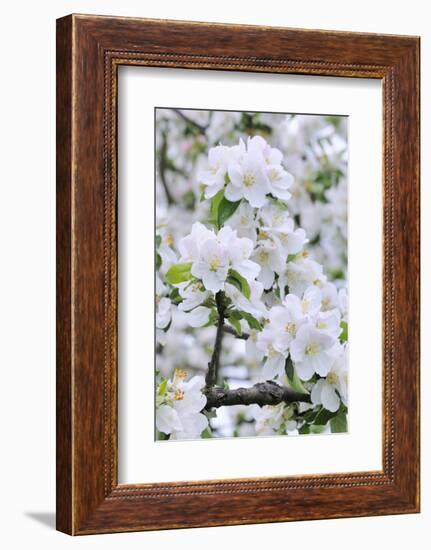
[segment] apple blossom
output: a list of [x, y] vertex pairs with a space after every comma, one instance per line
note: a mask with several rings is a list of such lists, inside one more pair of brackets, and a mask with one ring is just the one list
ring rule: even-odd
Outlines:
[[314, 386], [311, 393], [311, 398], [314, 405], [322, 404], [329, 411], [334, 412], [338, 410], [341, 401], [347, 406], [347, 344], [341, 348], [339, 354], [325, 378], [319, 379]]
[[210, 149], [208, 155], [208, 164], [209, 166], [207, 170], [201, 172], [198, 176], [199, 180], [206, 186], [205, 193], [205, 198], [212, 198], [220, 190], [224, 187], [228, 164], [228, 148], [222, 145]]
[[252, 258], [260, 267], [260, 271], [257, 279], [262, 283], [265, 289], [269, 289], [273, 284], [275, 276], [275, 273], [280, 273], [283, 271], [285, 262], [285, 254], [274, 242], [268, 239], [259, 241], [253, 253]]
[[266, 173], [266, 169], [262, 161], [255, 158], [248, 153], [241, 164], [236, 163], [229, 166], [228, 173], [231, 182], [226, 186], [225, 194], [226, 198], [233, 202], [244, 198], [249, 202], [252, 207], [259, 208], [263, 206], [267, 200], [266, 195], [270, 191], [268, 178]]
[[[303, 414], [324, 408], [335, 414], [345, 414], [347, 403], [347, 341], [348, 337], [347, 288], [347, 145], [345, 120], [336, 117], [184, 110], [180, 118], [172, 109], [156, 109], [158, 170], [156, 176], [156, 339], [157, 397], [156, 424], [160, 437], [169, 439], [330, 432], [330, 425], [313, 427]], [[224, 406], [202, 413], [207, 402], [204, 376], [216, 362], [214, 384], [234, 390], [268, 380], [311, 394], [311, 403]], [[163, 185], [168, 185], [171, 198], [169, 202]], [[160, 169], [165, 169], [163, 184]]]
[[229, 269], [229, 256], [226, 247], [215, 239], [208, 239], [201, 247], [199, 258], [192, 266], [191, 271], [194, 276], [201, 279], [205, 288], [213, 292], [217, 292], [223, 288]]
[[315, 372], [321, 376], [327, 376], [334, 359], [329, 350], [335, 345], [336, 341], [333, 337], [318, 330], [307, 323], [300, 327], [293, 342], [290, 347], [290, 352], [299, 376], [303, 380], [309, 380]]
[[183, 311], [189, 311], [198, 306], [208, 298], [211, 294], [209, 290], [205, 290], [202, 282], [198, 281], [193, 281], [191, 282], [185, 282], [179, 284], [179, 295], [183, 298], [182, 302], [178, 306], [178, 308]]
[[256, 211], [247, 201], [241, 201], [240, 205], [232, 216], [227, 220], [226, 224], [234, 229], [236, 228], [238, 236], [249, 238], [255, 245], [256, 239]]
[[162, 400], [156, 411], [156, 426], [159, 431], [163, 433], [171, 436], [171, 439], [178, 439], [199, 437], [208, 424], [207, 418], [201, 412], [206, 403], [206, 398], [201, 391], [205, 383], [204, 378], [196, 375], [186, 382], [187, 372], [177, 369], [172, 380], [167, 381], [165, 394], [162, 396]]

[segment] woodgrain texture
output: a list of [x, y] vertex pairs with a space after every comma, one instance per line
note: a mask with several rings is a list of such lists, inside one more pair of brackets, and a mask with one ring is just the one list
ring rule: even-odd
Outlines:
[[[57, 21], [57, 529], [70, 534], [78, 534], [296, 520], [418, 512], [419, 503], [419, 38], [323, 31], [72, 15]], [[384, 123], [384, 158], [383, 189], [384, 196], [383, 337], [383, 471], [326, 475], [135, 485], [119, 485], [117, 475], [117, 247], [116, 224], [117, 177], [117, 66], [126, 64], [163, 67], [378, 78], [383, 81]], [[153, 162], [152, 152], [148, 152], [148, 162]]]

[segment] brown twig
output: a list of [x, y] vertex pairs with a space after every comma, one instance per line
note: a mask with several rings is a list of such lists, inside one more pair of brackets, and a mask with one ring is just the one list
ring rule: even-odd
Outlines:
[[293, 402], [303, 402], [310, 403], [310, 395], [296, 392], [288, 387], [279, 385], [275, 382], [271, 381], [258, 383], [253, 386], [248, 388], [226, 389], [215, 387], [208, 387], [204, 390], [207, 400], [206, 409], [217, 408], [222, 406], [243, 405], [247, 405], [256, 404], [260, 406], [269, 405], [277, 405], [282, 402], [290, 403]]
[[225, 315], [224, 296], [222, 291], [220, 291], [215, 295], [218, 315], [218, 319], [216, 336], [213, 353], [210, 361], [208, 365], [208, 369], [205, 380], [206, 384], [206, 388], [210, 388], [216, 384], [220, 360], [220, 356], [224, 331], [224, 321]]
[[208, 127], [209, 126], [204, 126], [191, 119], [184, 114], [180, 109], [172, 109], [173, 111], [174, 112], [188, 124], [193, 126], [194, 127], [204, 136], [206, 135], [206, 131]]
[[160, 148], [159, 163], [158, 163], [160, 179], [166, 195], [168, 205], [174, 204], [174, 201], [169, 189], [166, 178], [166, 170], [167, 148], [168, 143], [167, 140], [167, 136], [165, 130], [162, 133], [162, 143]]

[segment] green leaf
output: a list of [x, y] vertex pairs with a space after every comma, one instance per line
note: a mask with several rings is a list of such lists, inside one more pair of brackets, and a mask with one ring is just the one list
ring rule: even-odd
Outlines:
[[288, 210], [288, 207], [286, 202], [279, 199], [275, 197], [271, 194], [269, 194], [268, 197], [269, 201], [278, 207], [283, 210]]
[[337, 269], [328, 270], [328, 273], [332, 280], [340, 279], [344, 279], [346, 278], [345, 274], [343, 270], [339, 268], [335, 268]]
[[211, 432], [209, 428], [207, 428], [202, 432], [201, 437], [203, 439], [213, 438], [214, 437]]
[[226, 281], [231, 284], [237, 287], [244, 295], [248, 300], [251, 294], [250, 287], [246, 279], [240, 275], [236, 270], [230, 269]]
[[339, 414], [330, 420], [330, 425], [332, 434], [333, 433], [343, 433], [347, 432], [347, 416], [345, 412], [341, 412], [343, 413]]
[[348, 323], [344, 321], [341, 321], [340, 326], [342, 330], [342, 331], [339, 338], [341, 343], [345, 343], [348, 339]]
[[218, 314], [216, 310], [214, 309], [212, 309], [209, 315], [209, 319], [207, 324], [206, 324], [201, 328], [204, 328], [209, 327], [214, 325], [218, 319]]
[[189, 280], [192, 276], [191, 271], [192, 262], [188, 262], [186, 263], [179, 263], [172, 266], [167, 272], [165, 277], [167, 282], [173, 285]]
[[234, 213], [237, 209], [241, 201], [232, 202], [223, 197], [219, 204], [218, 208], [218, 212], [217, 221], [218, 228], [221, 228], [224, 224]]
[[314, 420], [320, 412], [321, 411], [321, 407], [317, 407], [316, 409], [311, 409], [305, 412], [302, 416], [303, 419], [310, 424], [314, 422]]
[[167, 386], [167, 379], [163, 379], [163, 381], [159, 384], [157, 392], [159, 396], [160, 394], [161, 396], [165, 394]]
[[210, 206], [210, 223], [218, 228], [219, 228], [218, 221], [218, 217], [219, 207], [220, 203], [224, 197], [224, 189], [222, 189], [212, 198]]
[[170, 437], [170, 435], [164, 433], [157, 430], [156, 435], [156, 440], [162, 440], [160, 441], [168, 440]]
[[319, 412], [315, 418], [313, 423], [317, 425], [321, 425], [325, 426], [330, 420], [337, 416], [338, 412], [339, 411], [333, 412], [329, 411], [323, 408], [319, 411]]
[[242, 334], [242, 331], [240, 321], [233, 316], [234, 315], [229, 315], [228, 319], [230, 323], [234, 328], [236, 332], [240, 335]]
[[[305, 394], [309, 394], [308, 393], [302, 382], [297, 374], [296, 370], [295, 370], [292, 362], [290, 356], [286, 359], [285, 369], [289, 386], [296, 392]], [[291, 373], [293, 369], [293, 374]], [[290, 361], [290, 364], [287, 363]]]
[[160, 254], [157, 253], [156, 256], [156, 270], [158, 271], [160, 268], [162, 263], [162, 259], [160, 255]]
[[156, 235], [155, 241], [156, 243], [156, 247], [157, 249], [160, 245], [162, 241], [162, 237], [160, 235]]
[[156, 407], [158, 407], [163, 404], [165, 400], [165, 396], [167, 388], [167, 379], [162, 379], [162, 381], [159, 385], [157, 389], [156, 402]]
[[245, 319], [248, 324], [250, 328], [255, 330], [260, 331], [262, 330], [262, 326], [260, 322], [251, 314], [247, 312], [243, 311], [239, 311], [243, 319]]
[[314, 425], [314, 424], [310, 426], [310, 433], [313, 434], [318, 434], [322, 433], [325, 429], [325, 426], [323, 425]]
[[285, 369], [286, 375], [289, 381], [292, 381], [295, 373], [293, 363], [290, 356], [289, 355], [286, 359], [285, 364]]
[[224, 197], [224, 189], [222, 189], [212, 198], [210, 208], [210, 222], [219, 229], [223, 226], [226, 221], [232, 216], [238, 207], [241, 201], [232, 202], [228, 200]]
[[177, 305], [183, 301], [182, 297], [180, 296], [178, 288], [173, 288], [173, 289], [169, 296], [171, 301], [174, 305]]

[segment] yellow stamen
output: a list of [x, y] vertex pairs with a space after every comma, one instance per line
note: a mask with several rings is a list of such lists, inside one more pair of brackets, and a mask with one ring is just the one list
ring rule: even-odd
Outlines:
[[313, 342], [309, 344], [308, 344], [305, 349], [305, 354], [309, 356], [313, 356], [318, 354], [320, 351], [320, 347], [317, 343]]
[[286, 324], [285, 328], [286, 332], [287, 332], [293, 336], [297, 335], [296, 334], [296, 324], [291, 322], [290, 322]]
[[184, 391], [179, 389], [176, 389], [174, 395], [174, 400], [176, 401], [183, 400], [184, 398]]
[[247, 187], [251, 187], [255, 182], [255, 178], [254, 174], [250, 173], [243, 175], [243, 184]]
[[183, 369], [179, 368], [176, 368], [174, 372], [174, 384], [175, 384], [186, 379], [187, 375], [187, 372]]
[[220, 262], [218, 258], [214, 258], [210, 260], [209, 265], [210, 271], [216, 272], [220, 265]]
[[335, 385], [338, 381], [338, 377], [335, 372], [330, 372], [327, 376], [326, 378], [327, 382], [333, 385]]

